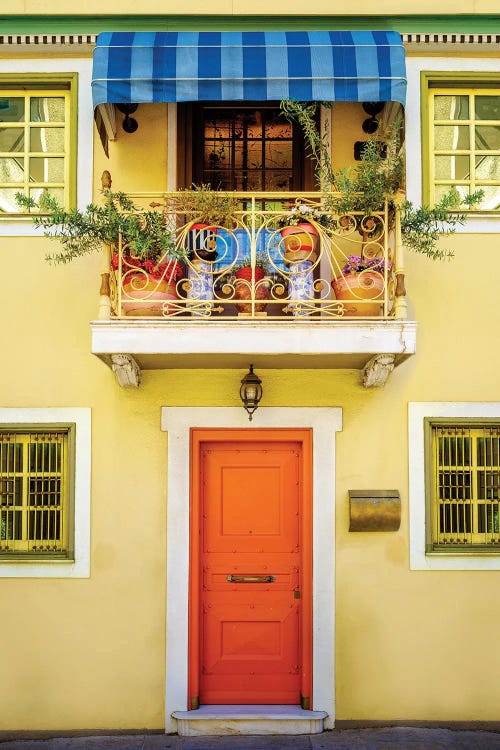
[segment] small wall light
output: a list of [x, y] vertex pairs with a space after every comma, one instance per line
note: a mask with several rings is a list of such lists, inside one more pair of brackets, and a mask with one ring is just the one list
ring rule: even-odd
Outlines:
[[119, 111], [125, 115], [122, 125], [125, 132], [129, 133], [133, 133], [137, 130], [138, 126], [137, 120], [129, 116], [137, 110], [139, 104], [130, 104], [117, 104], [116, 106]]
[[263, 393], [262, 382], [258, 376], [253, 370], [253, 365], [251, 364], [248, 372], [241, 381], [240, 394], [244, 409], [246, 410], [249, 415], [249, 421], [252, 421], [253, 414], [257, 409]]

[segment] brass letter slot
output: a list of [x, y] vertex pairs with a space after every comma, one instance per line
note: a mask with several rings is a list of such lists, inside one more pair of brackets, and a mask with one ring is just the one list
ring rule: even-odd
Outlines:
[[227, 582], [240, 583], [269, 583], [274, 582], [275, 578], [273, 575], [265, 575], [261, 576], [255, 575], [240, 575], [242, 576], [234, 575], [227, 575]]

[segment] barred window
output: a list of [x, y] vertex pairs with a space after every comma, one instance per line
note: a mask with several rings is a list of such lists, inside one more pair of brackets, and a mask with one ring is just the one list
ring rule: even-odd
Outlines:
[[70, 474], [71, 426], [63, 429], [51, 429], [18, 431], [0, 430], [0, 558], [72, 557], [72, 539]]
[[431, 429], [431, 445], [432, 461], [427, 550], [482, 551], [500, 550], [500, 529], [499, 522], [500, 500], [500, 426], [490, 425], [456, 425], [432, 424]]
[[59, 204], [68, 208], [70, 204], [71, 163], [70, 152], [70, 134], [72, 117], [71, 106], [71, 91], [63, 88], [36, 87], [31, 90], [0, 87], [0, 213], [17, 214], [26, 212], [16, 202], [16, 193], [20, 192], [39, 201], [45, 194], [54, 197]]
[[429, 88], [429, 165], [430, 171], [429, 198], [432, 203], [436, 203], [454, 187], [463, 197], [480, 189], [484, 191], [484, 197], [476, 210], [498, 210], [500, 206], [500, 88], [465, 87], [459, 88], [458, 83], [454, 86]]

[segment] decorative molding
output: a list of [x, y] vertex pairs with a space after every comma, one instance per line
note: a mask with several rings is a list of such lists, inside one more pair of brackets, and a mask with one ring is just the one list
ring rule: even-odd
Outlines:
[[112, 369], [116, 376], [119, 385], [123, 387], [139, 387], [141, 383], [141, 371], [136, 361], [131, 355], [125, 354], [112, 354], [111, 357], [112, 365]]
[[[96, 42], [96, 34], [32, 34], [28, 35], [12, 34], [2, 34], [0, 38], [0, 47], [26, 48], [22, 51], [32, 51], [36, 48], [41, 51], [45, 48], [59, 47], [59, 48], [73, 51], [75, 47], [82, 51], [91, 52]], [[485, 33], [477, 34], [412, 32], [401, 34], [405, 46], [431, 47], [444, 45], [458, 47], [468, 46], [495, 47], [500, 46], [500, 34], [489, 34]]]
[[413, 44], [424, 45], [448, 44], [459, 45], [500, 45], [500, 34], [470, 34], [448, 33], [441, 34], [431, 33], [403, 33], [401, 36], [405, 45]]
[[395, 368], [395, 354], [378, 354], [368, 361], [363, 370], [362, 377], [363, 386], [366, 388], [371, 387], [384, 387], [389, 376]]
[[[42, 51], [44, 47], [78, 48], [81, 52], [85, 47], [87, 52], [91, 52], [96, 42], [96, 34], [44, 34], [26, 35], [4, 34], [0, 36], [0, 47], [11, 47], [15, 48], [24, 47], [24, 51], [34, 51], [35, 48]], [[69, 50], [73, 53], [74, 49]]]

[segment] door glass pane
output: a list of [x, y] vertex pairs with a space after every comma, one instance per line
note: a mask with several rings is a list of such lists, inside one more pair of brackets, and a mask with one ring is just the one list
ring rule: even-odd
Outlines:
[[469, 97], [465, 95], [438, 95], [434, 97], [434, 120], [462, 120], [469, 119]]

